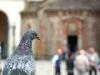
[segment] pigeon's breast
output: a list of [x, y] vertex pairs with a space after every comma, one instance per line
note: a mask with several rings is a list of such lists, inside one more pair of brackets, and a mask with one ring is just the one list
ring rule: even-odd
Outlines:
[[12, 57], [10, 57], [7, 61], [7, 62], [5, 66], [7, 69], [15, 70], [18, 69], [24, 71], [26, 71], [24, 72], [30, 75], [31, 75], [32, 72], [35, 72], [35, 62], [32, 55], [16, 55]]

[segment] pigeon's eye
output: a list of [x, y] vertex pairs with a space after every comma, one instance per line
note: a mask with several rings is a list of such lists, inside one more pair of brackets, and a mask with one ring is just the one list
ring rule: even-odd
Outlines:
[[37, 34], [33, 35], [36, 37], [37, 37]]

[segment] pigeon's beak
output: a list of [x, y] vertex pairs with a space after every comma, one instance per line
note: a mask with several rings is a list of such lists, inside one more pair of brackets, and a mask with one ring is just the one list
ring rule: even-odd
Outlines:
[[35, 37], [39, 40], [40, 40], [39, 36]]

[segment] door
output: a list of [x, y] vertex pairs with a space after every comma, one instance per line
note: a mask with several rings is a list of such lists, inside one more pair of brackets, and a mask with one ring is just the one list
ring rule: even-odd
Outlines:
[[78, 36], [76, 35], [69, 35], [67, 39], [68, 39], [68, 49], [69, 49], [71, 53], [75, 53], [77, 51], [78, 41]]

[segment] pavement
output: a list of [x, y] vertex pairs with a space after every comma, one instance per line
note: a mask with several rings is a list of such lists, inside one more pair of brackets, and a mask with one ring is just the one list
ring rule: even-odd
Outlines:
[[[54, 67], [51, 61], [47, 61], [43, 60], [45, 61], [41, 60], [43, 61], [37, 61], [36, 64], [36, 75], [42, 75], [40, 74], [45, 75], [55, 75], [54, 72]], [[67, 75], [66, 68], [66, 66], [64, 62], [62, 62], [61, 65], [61, 75]], [[88, 72], [84, 75], [89, 75]], [[100, 75], [100, 72], [98, 72], [98, 75]], [[77, 75], [76, 73], [75, 75]], [[92, 75], [94, 75], [93, 73]]]
[[[42, 75], [40, 74], [45, 75], [54, 75], [54, 66], [51, 61], [41, 60], [37, 61], [36, 62], [36, 75]], [[64, 62], [62, 62], [61, 65], [61, 75], [67, 75], [66, 68]], [[0, 67], [3, 68], [4, 64], [4, 61], [1, 61], [0, 63]], [[100, 75], [100, 72], [98, 72], [98, 75]], [[0, 75], [2, 75], [1, 73]], [[93, 73], [93, 75], [94, 75], [94, 74]]]
[[[36, 75], [41, 75], [39, 74], [46, 75], [54, 75], [54, 66], [51, 61], [45, 61], [41, 60], [43, 61], [37, 61], [36, 64]], [[67, 75], [66, 72], [65, 64], [62, 62], [61, 65], [61, 75]]]

